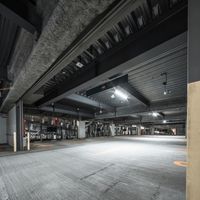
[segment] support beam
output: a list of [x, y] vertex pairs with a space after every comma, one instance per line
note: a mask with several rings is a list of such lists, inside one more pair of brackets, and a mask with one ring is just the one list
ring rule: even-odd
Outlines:
[[149, 101], [144, 96], [128, 83], [128, 75], [124, 75], [124, 76], [117, 78], [111, 81], [109, 81], [103, 84], [89, 90], [86, 93], [87, 96], [91, 96], [97, 93], [99, 93], [112, 88], [119, 86], [121, 87], [131, 95], [137, 99], [142, 103], [147, 106], [149, 106]]
[[115, 87], [128, 82], [128, 75], [126, 75], [121, 77], [120, 77], [113, 80], [107, 82], [98, 86], [87, 91], [86, 94], [87, 96], [91, 96], [97, 93], [103, 92], [104, 91]]
[[109, 111], [113, 111], [114, 109], [114, 108], [106, 104], [97, 102], [97, 101], [87, 98], [87, 97], [75, 94], [73, 94], [71, 95], [66, 97], [65, 99], [71, 100], [79, 103], [82, 104], [88, 105], [96, 108], [102, 107], [101, 108]]
[[177, 99], [173, 101], [172, 100], [170, 101], [157, 102], [153, 103], [148, 107], [142, 106], [134, 106], [132, 107], [128, 106], [124, 107], [120, 107], [116, 109], [116, 112], [112, 112], [105, 114], [100, 114], [95, 116], [96, 119], [102, 119], [120, 117], [130, 116], [139, 114], [143, 113], [144, 115], [145, 113], [147, 114], [151, 112], [156, 112], [171, 111], [169, 110], [176, 111], [180, 111], [185, 112], [186, 106], [186, 100], [184, 99]]
[[[57, 106], [55, 108], [55, 112], [57, 113], [61, 113], [70, 115], [80, 117], [80, 116], [88, 118], [93, 118], [94, 116], [93, 114], [89, 113], [76, 110], [75, 109], [71, 109], [67, 107], [67, 108], [62, 106], [62, 108]], [[51, 107], [46, 106], [44, 107], [39, 108], [39, 110], [51, 112], [53, 112]]]
[[[181, 11], [175, 13], [167, 18], [153, 24], [147, 27], [143, 32], [133, 36], [129, 38], [123, 43], [110, 50], [110, 52], [104, 55], [100, 58], [88, 66], [86, 68], [83, 72], [75, 76], [74, 79], [64, 81], [62, 84], [56, 86], [50, 94], [46, 94], [45, 97], [35, 103], [38, 106], [44, 105], [53, 102], [57, 101], [61, 99], [68, 94], [71, 94], [80, 89], [93, 84], [95, 84], [102, 79], [104, 80], [109, 74], [111, 75], [119, 73], [123, 71], [129, 67], [129, 68], [136, 65], [127, 65], [131, 63], [133, 63], [135, 59], [145, 52], [159, 45], [186, 31], [187, 29], [187, 9], [185, 6]], [[147, 56], [140, 64], [149, 58]], [[157, 56], [162, 53], [157, 51]], [[174, 44], [169, 48], [173, 49]], [[123, 65], [126, 65], [126, 67], [122, 68]], [[165, 52], [166, 54], [166, 47]], [[179, 26], [176, 25], [179, 24]], [[162, 33], [165, 32], [165, 34]]]

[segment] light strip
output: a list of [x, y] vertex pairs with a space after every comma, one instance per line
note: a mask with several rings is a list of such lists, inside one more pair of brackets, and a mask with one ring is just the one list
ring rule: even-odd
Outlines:
[[128, 99], [128, 96], [119, 90], [117, 89], [115, 89], [115, 94], [120, 97], [126, 100]]
[[159, 114], [157, 112], [153, 112], [152, 115], [153, 117], [157, 117]]

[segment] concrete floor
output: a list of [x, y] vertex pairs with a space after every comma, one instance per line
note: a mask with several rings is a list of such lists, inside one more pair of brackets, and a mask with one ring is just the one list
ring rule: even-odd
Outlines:
[[181, 137], [152, 136], [140, 137], [126, 137], [104, 138], [93, 139], [82, 141], [75, 145], [68, 148], [63, 148], [39, 152], [0, 157], [0, 200], [47, 200], [116, 200], [185, 200], [185, 178], [186, 168], [175, 165], [174, 161], [185, 161], [186, 152], [185, 151], [185, 140]]

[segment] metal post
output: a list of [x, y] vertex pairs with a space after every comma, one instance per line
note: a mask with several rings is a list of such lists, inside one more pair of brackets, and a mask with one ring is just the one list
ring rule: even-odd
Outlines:
[[16, 132], [13, 132], [13, 151], [16, 152], [17, 150], [17, 145]]
[[27, 149], [29, 152], [30, 148], [30, 132], [28, 132], [27, 135]]

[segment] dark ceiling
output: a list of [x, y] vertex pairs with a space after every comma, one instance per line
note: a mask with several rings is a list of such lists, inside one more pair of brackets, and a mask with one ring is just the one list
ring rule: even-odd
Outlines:
[[[139, 0], [122, 12], [120, 17], [105, 29], [100, 32], [93, 42], [83, 50], [80, 54], [76, 55], [70, 63], [66, 63], [59, 72], [48, 77], [44, 84], [37, 85], [37, 90], [32, 93], [41, 95], [42, 98], [28, 106], [26, 110], [30, 112], [37, 109], [46, 112], [52, 112], [52, 103], [53, 101], [56, 111], [68, 115], [81, 115], [86, 118], [93, 118], [97, 117], [106, 119], [126, 117], [131, 118], [137, 121], [143, 119], [153, 123], [147, 116], [154, 111], [158, 111], [160, 116], [159, 120], [167, 119], [167, 116], [173, 115], [175, 123], [177, 115], [181, 116], [179, 120], [181, 123], [185, 121], [185, 112], [184, 103], [186, 103], [187, 87], [187, 61], [186, 57], [187, 51], [186, 41], [183, 39], [182, 46], [170, 53], [170, 48], [166, 49], [167, 54], [154, 59], [146, 64], [135, 66], [130, 66], [123, 70], [111, 74], [110, 79], [106, 78], [79, 89], [75, 89], [70, 94], [65, 95], [69, 90], [75, 88], [83, 83], [88, 82], [92, 79], [104, 74], [149, 50], [183, 33], [187, 30], [187, 0]], [[34, 19], [34, 1], [28, 1], [28, 4], [22, 0], [20, 5], [26, 6], [30, 9], [23, 14], [20, 10], [14, 8], [12, 4], [4, 2], [1, 6], [6, 6], [10, 11], [4, 12], [0, 8], [0, 49], [6, 50], [0, 53], [0, 74], [3, 80], [7, 78], [7, 67], [17, 36], [17, 30], [20, 28], [25, 28], [30, 31], [35, 31], [40, 32], [40, 24], [37, 15]], [[73, 48], [68, 48], [56, 61], [50, 69], [54, 69], [68, 54]], [[128, 96], [128, 101], [117, 97], [111, 98], [116, 88]], [[90, 95], [87, 94], [88, 91], [97, 87], [108, 83], [112, 86], [110, 86]], [[178, 111], [174, 108], [168, 108], [169, 102], [175, 103], [182, 108]], [[128, 80], [116, 85], [115, 80], [126, 75]], [[153, 106], [158, 102], [167, 102], [165, 106], [157, 107]], [[10, 18], [9, 12], [13, 15], [18, 15], [18, 20]], [[133, 108], [133, 110], [122, 112], [123, 108]], [[181, 105], [176, 102], [181, 99]], [[179, 26], [175, 25], [179, 22]], [[84, 36], [80, 35], [80, 38]]]
[[0, 105], [7, 94], [9, 90], [11, 85], [12, 85], [11, 80], [8, 79], [8, 66], [13, 53], [20, 29], [24, 29], [29, 32], [33, 34], [37, 31], [40, 32], [40, 25], [41, 21], [39, 16], [37, 15], [34, 1], [30, 1], [18, 0], [15, 1], [11, 0], [1, 0], [0, 3]]

